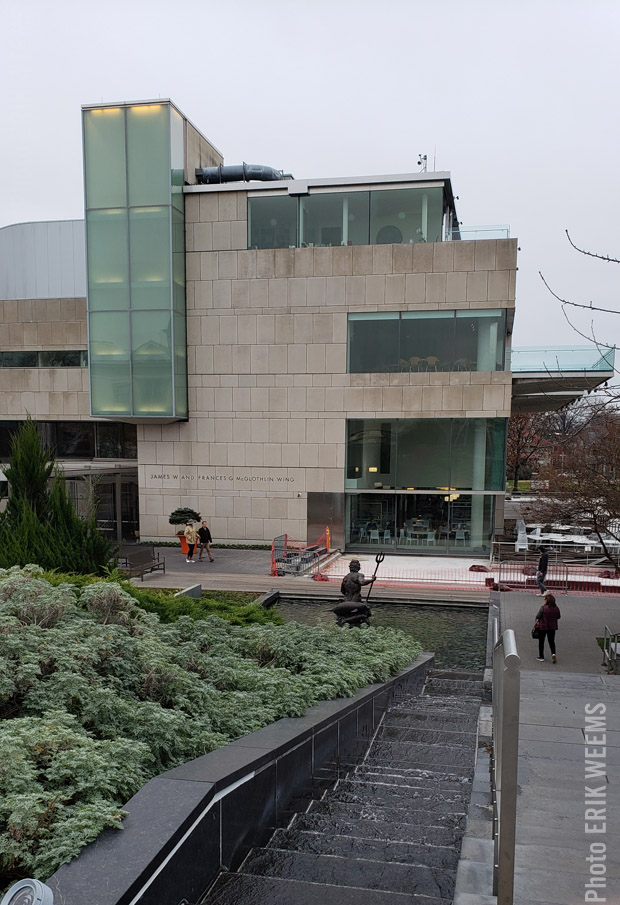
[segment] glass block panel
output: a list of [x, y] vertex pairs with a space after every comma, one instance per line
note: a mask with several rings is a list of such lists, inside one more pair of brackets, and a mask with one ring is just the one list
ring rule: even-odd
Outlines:
[[119, 107], [88, 110], [83, 111], [84, 148], [85, 158], [85, 188], [86, 208], [98, 208], [121, 207], [126, 205], [125, 117], [123, 109]]
[[451, 485], [451, 419], [398, 420], [397, 487], [408, 490], [428, 489], [437, 490], [449, 489]]
[[358, 245], [369, 244], [369, 204], [370, 196], [368, 192], [338, 193], [315, 194], [300, 198], [300, 246], [308, 246]]
[[169, 308], [171, 304], [170, 289], [170, 270], [171, 260], [170, 237], [170, 207], [138, 207], [130, 209], [129, 216], [131, 295], [131, 309], [140, 309]]
[[129, 282], [128, 278], [129, 266], [127, 212], [123, 208], [88, 212], [86, 217], [87, 233], [88, 281], [88, 294], [89, 310], [108, 310], [127, 309], [129, 305]]
[[[363, 544], [365, 548], [380, 547], [384, 549], [393, 545], [395, 534], [396, 506], [398, 498], [394, 495], [374, 493], [347, 494], [346, 501], [346, 544]], [[372, 572], [370, 568], [366, 573], [366, 577], [371, 577]]]
[[175, 393], [175, 414], [180, 417], [186, 417], [188, 412], [187, 373], [187, 354], [186, 321], [185, 314], [179, 314], [175, 312], [173, 320], [174, 330], [174, 371]]
[[170, 204], [171, 188], [170, 140], [169, 135], [169, 104], [150, 104], [128, 107], [127, 113], [128, 202], [130, 206]]
[[248, 248], [279, 248], [296, 247], [298, 243], [297, 225], [298, 213], [298, 205], [297, 198], [285, 194], [276, 196], [255, 198], [248, 199]]
[[7, 461], [11, 456], [11, 443], [13, 435], [17, 430], [21, 422], [15, 421], [2, 421], [2, 430], [0, 430], [0, 461]]
[[348, 372], [355, 373], [391, 372], [398, 370], [399, 326], [399, 312], [386, 312], [384, 313], [368, 313], [350, 314], [348, 322]]
[[454, 311], [403, 312], [401, 324], [399, 361], [401, 370], [420, 371], [450, 371], [454, 369]]
[[56, 453], [59, 458], [80, 458], [89, 459], [95, 457], [95, 425], [91, 422], [59, 422], [56, 427]]
[[132, 354], [133, 410], [136, 415], [173, 415], [172, 377], [171, 315], [169, 311], [144, 311], [131, 314], [132, 332]]
[[490, 309], [489, 310], [469, 311], [456, 311], [455, 342], [455, 354], [456, 370], [481, 371], [503, 370], [505, 358], [505, 311]]
[[79, 350], [59, 350], [57, 351], [41, 351], [38, 353], [39, 359], [38, 363], [40, 367], [46, 368], [55, 367], [81, 367], [84, 353]]
[[452, 469], [448, 482], [453, 489], [483, 490], [485, 483], [486, 424], [486, 419], [453, 419], [452, 443], [458, 454], [453, 457]]
[[427, 494], [409, 493], [398, 495], [397, 526], [397, 543], [400, 550], [414, 553], [441, 554], [446, 552], [449, 520], [449, 505], [444, 494]]
[[183, 213], [172, 207], [172, 268], [173, 290], [173, 306], [176, 311], [185, 312], [186, 307], [185, 282], [185, 225]]
[[479, 554], [489, 552], [493, 533], [495, 505], [495, 497], [491, 495], [468, 495], [452, 494], [450, 505], [450, 527], [448, 552], [454, 554], [468, 552]]
[[424, 242], [439, 242], [443, 240], [443, 187], [418, 187], [404, 189], [378, 190], [370, 192], [370, 244], [394, 244]]
[[389, 489], [395, 487], [397, 422], [374, 419], [363, 420], [353, 419], [347, 422], [347, 444], [345, 488], [350, 489]]
[[96, 423], [96, 447], [95, 454], [97, 458], [116, 458], [120, 459], [122, 456], [121, 431], [122, 425], [118, 423]]
[[89, 344], [90, 356], [91, 409], [93, 415], [118, 415], [131, 413], [131, 395], [129, 337], [129, 314], [121, 312], [97, 312], [90, 315], [89, 322], [90, 340]]
[[37, 367], [37, 351], [16, 351], [8, 352], [0, 352], [0, 367], [7, 368], [28, 368]]
[[508, 419], [496, 418], [494, 419], [486, 419], [486, 430], [487, 434], [485, 456], [485, 490], [500, 491], [505, 491], [506, 469], [505, 459]]
[[182, 212], [184, 208], [183, 186], [184, 182], [184, 124], [181, 115], [172, 107], [170, 107], [170, 135], [171, 169], [172, 204], [176, 208]]
[[121, 458], [137, 459], [137, 430], [135, 425], [129, 424], [123, 424], [118, 426], [122, 429], [121, 438]]
[[95, 438], [96, 442], [95, 455], [100, 458], [133, 459], [137, 458], [136, 426], [131, 424], [98, 422], [95, 426], [96, 430]]

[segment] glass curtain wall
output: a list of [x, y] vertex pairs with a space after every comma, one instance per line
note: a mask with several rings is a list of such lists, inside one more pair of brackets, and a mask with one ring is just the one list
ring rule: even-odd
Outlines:
[[48, 350], [46, 351], [6, 352], [0, 352], [0, 368], [49, 368], [88, 367], [88, 354], [86, 350]]
[[298, 197], [282, 194], [248, 199], [248, 248], [317, 247], [351, 245], [395, 244], [443, 241], [444, 193], [443, 186], [403, 188], [353, 192], [318, 192]]
[[66, 480], [66, 486], [76, 511], [85, 518], [91, 514], [93, 495], [96, 500], [96, 511], [95, 515], [98, 529], [101, 534], [119, 542], [128, 539], [135, 540], [138, 530], [138, 481], [136, 472], [128, 472], [121, 474], [101, 474], [71, 477]]
[[492, 539], [496, 495], [461, 494], [440, 492], [431, 494], [391, 494], [373, 493], [347, 494], [345, 542], [348, 550], [364, 550], [379, 549], [412, 554], [484, 554], [489, 553]]
[[460, 419], [439, 418], [412, 420], [351, 419], [347, 423], [347, 454], [345, 488], [347, 495], [347, 545], [392, 545], [397, 548], [420, 552], [430, 546], [441, 552], [488, 552], [492, 534], [495, 495], [503, 492], [506, 419]]
[[[37, 421], [37, 430], [43, 443], [54, 450], [56, 456], [61, 459], [90, 459], [94, 458], [137, 459], [137, 438], [135, 425], [105, 421], [99, 422], [87, 421], [53, 422]], [[12, 436], [23, 422], [17, 421], [4, 421], [0, 433], [0, 461], [10, 460]]]
[[185, 324], [184, 219], [183, 179], [184, 165], [184, 120], [168, 102], [103, 108], [84, 108], [83, 115], [86, 210], [91, 414], [110, 417], [131, 416], [140, 418], [187, 417], [187, 380]]
[[411, 311], [403, 312], [368, 312], [350, 313], [348, 317], [348, 372], [353, 373], [444, 371], [488, 371], [503, 370], [505, 366], [505, 311], [500, 309], [482, 310]]

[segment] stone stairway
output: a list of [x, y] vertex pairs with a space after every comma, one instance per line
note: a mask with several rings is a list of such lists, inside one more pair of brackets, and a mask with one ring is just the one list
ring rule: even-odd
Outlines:
[[266, 847], [252, 849], [237, 873], [221, 874], [202, 905], [360, 905], [450, 905], [453, 901], [455, 877], [470, 798], [475, 759], [477, 723], [482, 694], [481, 675], [462, 672], [434, 671], [428, 677], [421, 695], [398, 698], [386, 713], [362, 763], [353, 768], [318, 800], [313, 800], [306, 811], [295, 815], [286, 829], [277, 829]]

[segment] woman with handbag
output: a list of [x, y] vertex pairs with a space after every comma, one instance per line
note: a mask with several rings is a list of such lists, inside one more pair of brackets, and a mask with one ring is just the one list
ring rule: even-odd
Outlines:
[[545, 597], [543, 605], [540, 609], [536, 617], [536, 625], [539, 631], [538, 637], [539, 653], [537, 660], [544, 661], [544, 646], [545, 638], [547, 638], [552, 657], [553, 665], [557, 662], [555, 642], [555, 633], [558, 627], [558, 621], [561, 616], [560, 610], [556, 603], [554, 595], [550, 591], [546, 591]]

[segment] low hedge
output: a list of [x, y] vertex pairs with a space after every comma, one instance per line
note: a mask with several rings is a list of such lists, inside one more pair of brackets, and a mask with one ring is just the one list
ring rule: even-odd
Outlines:
[[122, 806], [149, 778], [284, 717], [299, 716], [317, 702], [351, 694], [367, 684], [388, 679], [417, 658], [422, 647], [409, 636], [389, 628], [370, 628], [360, 631], [296, 625], [236, 625], [215, 616], [199, 620], [183, 615], [167, 625], [138, 605], [135, 596], [116, 582], [46, 580], [37, 566], [0, 570], [0, 890], [24, 876], [44, 879], [76, 855], [106, 827], [122, 827]]
[[[282, 624], [283, 620], [276, 610], [266, 608], [255, 602], [259, 592], [205, 591], [201, 598], [175, 597], [173, 591], [162, 589], [149, 589], [136, 586], [122, 578], [122, 572], [114, 570], [109, 573], [109, 580], [115, 580], [123, 590], [134, 598], [138, 605], [148, 612], [156, 614], [162, 623], [172, 623], [182, 616], [188, 616], [193, 619], [204, 619], [213, 614], [235, 625], [264, 624], [269, 623]], [[93, 575], [77, 575], [53, 572], [44, 572], [44, 578], [53, 586], [67, 584], [77, 589], [81, 589], [94, 583], [106, 580]]]

